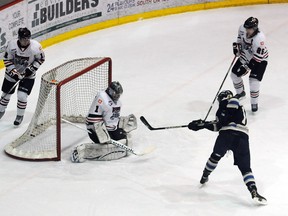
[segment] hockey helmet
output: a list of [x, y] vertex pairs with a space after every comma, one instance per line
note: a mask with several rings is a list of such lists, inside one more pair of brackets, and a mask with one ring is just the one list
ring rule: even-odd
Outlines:
[[229, 99], [233, 97], [233, 93], [229, 90], [224, 90], [219, 93], [217, 98], [220, 103], [221, 101]]
[[258, 23], [259, 23], [257, 18], [255, 17], [249, 17], [244, 23], [244, 28], [249, 29], [254, 28], [252, 29], [257, 30], [258, 28]]
[[30, 39], [31, 37], [31, 33], [29, 29], [25, 27], [26, 28], [19, 28], [18, 33], [18, 39]]
[[111, 98], [114, 102], [117, 102], [122, 94], [123, 93], [123, 89], [121, 85], [118, 81], [115, 81], [111, 82], [106, 90], [107, 93]]

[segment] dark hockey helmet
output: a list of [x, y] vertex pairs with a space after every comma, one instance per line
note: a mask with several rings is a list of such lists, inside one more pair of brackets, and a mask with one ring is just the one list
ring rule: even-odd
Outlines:
[[118, 81], [115, 81], [111, 82], [106, 90], [107, 93], [111, 98], [114, 102], [117, 102], [122, 94], [123, 93], [123, 89], [121, 85]]
[[229, 90], [224, 90], [219, 93], [217, 98], [219, 102], [223, 100], [225, 100], [229, 99], [233, 97], [233, 93]]
[[244, 23], [244, 28], [249, 29], [254, 28], [252, 29], [257, 30], [258, 28], [258, 23], [259, 23], [257, 18], [253, 17], [249, 17]]
[[30, 39], [31, 38], [31, 34], [30, 30], [25, 27], [26, 28], [19, 28], [18, 33], [18, 39]]

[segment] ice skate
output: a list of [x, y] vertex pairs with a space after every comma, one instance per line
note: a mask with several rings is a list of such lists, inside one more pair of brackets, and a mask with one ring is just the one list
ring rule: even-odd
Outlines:
[[252, 112], [257, 112], [258, 110], [258, 104], [251, 104], [251, 108]]
[[18, 126], [22, 123], [23, 119], [24, 116], [17, 115], [15, 121], [14, 122], [14, 126]]
[[259, 195], [257, 191], [256, 190], [252, 190], [251, 193], [252, 199], [258, 204], [263, 205], [267, 205], [267, 201], [266, 198], [262, 197], [264, 196]]
[[244, 99], [246, 95], [245, 91], [243, 91], [240, 93], [235, 95], [234, 97], [240, 100]]

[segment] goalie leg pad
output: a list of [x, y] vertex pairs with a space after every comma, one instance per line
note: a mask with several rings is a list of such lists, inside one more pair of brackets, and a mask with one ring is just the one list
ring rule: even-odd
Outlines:
[[[81, 153], [82, 160], [86, 161], [85, 160], [85, 159], [99, 161], [105, 161], [116, 160], [127, 156], [127, 151], [126, 151], [111, 144], [100, 144], [90, 143], [87, 143], [79, 145], [79, 148], [81, 145], [82, 155]], [[119, 140], [122, 144], [127, 145], [126, 139], [122, 139], [124, 140]], [[72, 159], [72, 154], [71, 156], [71, 161]]]
[[81, 144], [77, 146], [72, 149], [70, 158], [72, 162], [77, 163], [81, 163], [85, 161], [85, 147], [86, 149], [85, 144]]
[[134, 114], [131, 114], [127, 116], [121, 116], [119, 122], [119, 128], [121, 128], [126, 132], [128, 133], [132, 131], [133, 130], [137, 129], [137, 120]]

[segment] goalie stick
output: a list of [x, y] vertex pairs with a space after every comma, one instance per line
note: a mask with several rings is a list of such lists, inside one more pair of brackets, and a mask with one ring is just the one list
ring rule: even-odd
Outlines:
[[[125, 145], [118, 141], [114, 140], [111, 139], [109, 143], [110, 144], [114, 145], [115, 146], [125, 150], [133, 154], [138, 156], [142, 156], [150, 153], [155, 150], [156, 147], [154, 146], [149, 146], [143, 150], [144, 151], [138, 153], [136, 152], [131, 148]], [[89, 133], [91, 133], [92, 132], [75, 124], [65, 119], [61, 118], [61, 120], [71, 125], [80, 129]]]
[[188, 127], [188, 125], [171, 126], [161, 127], [156, 127], [156, 128], [151, 126], [148, 122], [144, 117], [145, 116], [141, 116], [140, 119], [145, 126], [150, 130], [157, 130], [172, 129], [179, 128]]

